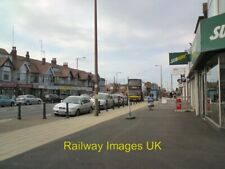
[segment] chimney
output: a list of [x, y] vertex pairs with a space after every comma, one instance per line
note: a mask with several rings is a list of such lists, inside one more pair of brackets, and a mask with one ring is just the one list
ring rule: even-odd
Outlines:
[[63, 67], [68, 67], [68, 63], [66, 62], [64, 62], [63, 65]]
[[30, 56], [28, 50], [26, 53], [26, 60], [29, 60]]
[[12, 47], [12, 50], [10, 54], [11, 54], [13, 59], [16, 59], [17, 55], [17, 52], [16, 47]]
[[46, 62], [46, 58], [42, 58], [42, 64], [44, 65]]
[[52, 58], [51, 63], [53, 64], [51, 65], [56, 65], [57, 63], [56, 58]]
[[203, 3], [203, 13], [205, 18], [208, 18], [208, 3]]

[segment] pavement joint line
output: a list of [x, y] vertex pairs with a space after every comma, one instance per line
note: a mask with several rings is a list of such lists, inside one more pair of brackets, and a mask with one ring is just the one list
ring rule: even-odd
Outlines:
[[[123, 115], [128, 114], [128, 107], [124, 107], [124, 108], [106, 111], [102, 112], [98, 117], [94, 117], [92, 113], [85, 116], [81, 116], [73, 118], [65, 119], [44, 124], [33, 126], [12, 131], [0, 134], [0, 161], [4, 160], [32, 149], [38, 147], [42, 145], [66, 136], [77, 132], [90, 127], [110, 120]], [[137, 104], [131, 106], [132, 111], [137, 110], [146, 106], [146, 102]], [[81, 121], [83, 123], [75, 123]]]

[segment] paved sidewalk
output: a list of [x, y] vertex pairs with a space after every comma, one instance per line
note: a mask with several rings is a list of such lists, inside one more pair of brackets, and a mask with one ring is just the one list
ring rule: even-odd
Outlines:
[[[117, 117], [128, 113], [128, 107], [113, 110], [109, 110], [108, 112], [104, 111], [100, 113], [99, 117], [95, 117], [93, 113], [88, 115], [70, 118], [39, 125], [21, 129], [14, 131], [4, 133], [0, 134], [0, 161], [4, 160], [32, 149], [42, 145], [63, 137], [82, 130], [95, 125], [112, 119]], [[131, 106], [132, 111], [139, 109], [147, 105], [145, 102], [143, 103], [139, 103]]]

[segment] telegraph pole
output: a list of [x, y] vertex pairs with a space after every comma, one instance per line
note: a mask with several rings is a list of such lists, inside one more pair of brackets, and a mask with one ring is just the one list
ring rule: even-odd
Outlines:
[[97, 30], [97, 0], [94, 0], [94, 37], [95, 41], [94, 39], [95, 53], [95, 87], [94, 85], [95, 89], [95, 116], [98, 116], [99, 112], [99, 104], [98, 100], [99, 84], [98, 69], [98, 42], [97, 35], [98, 37]]

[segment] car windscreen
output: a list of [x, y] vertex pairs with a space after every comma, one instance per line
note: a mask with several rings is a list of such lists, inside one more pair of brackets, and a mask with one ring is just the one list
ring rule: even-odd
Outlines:
[[64, 100], [62, 101], [65, 103], [71, 103], [76, 104], [80, 104], [81, 100], [79, 97], [68, 97]]

